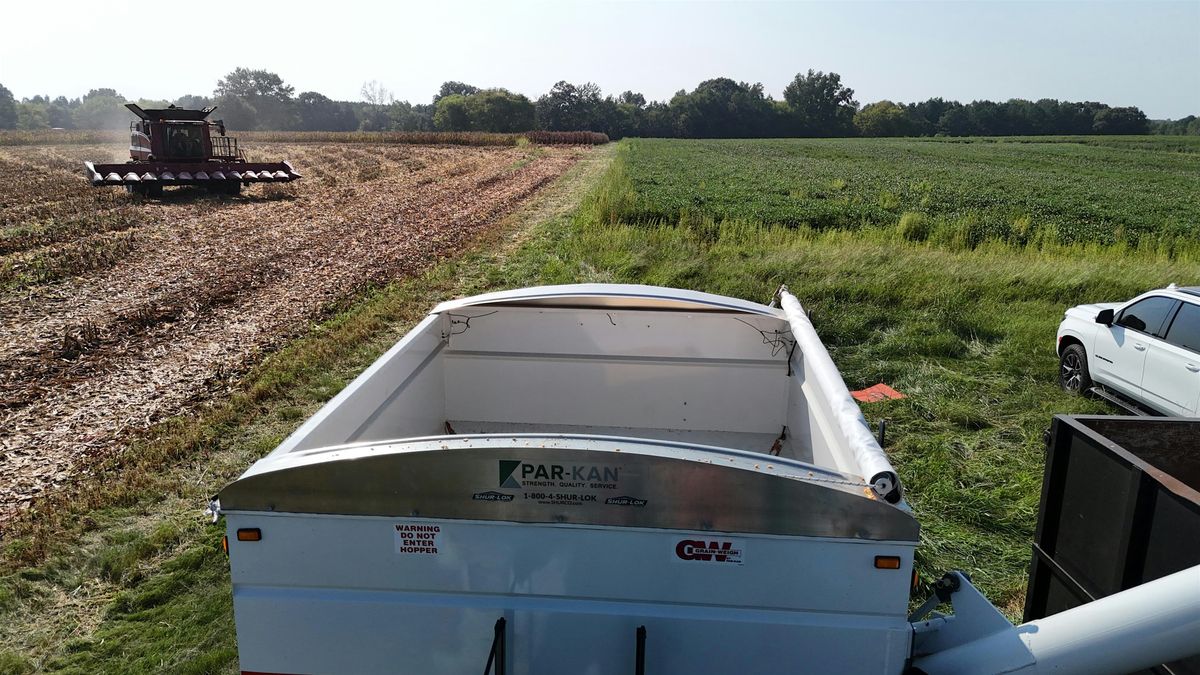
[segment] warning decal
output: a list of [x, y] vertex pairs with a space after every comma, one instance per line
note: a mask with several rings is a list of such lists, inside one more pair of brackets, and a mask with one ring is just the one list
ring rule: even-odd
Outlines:
[[438, 555], [438, 536], [441, 532], [441, 526], [424, 523], [401, 523], [394, 526], [395, 544], [396, 553], [408, 555]]

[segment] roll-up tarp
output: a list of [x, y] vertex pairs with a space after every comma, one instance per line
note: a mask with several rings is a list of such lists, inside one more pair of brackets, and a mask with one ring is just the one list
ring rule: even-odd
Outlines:
[[849, 391], [801, 304], [785, 287], [780, 290], [780, 304], [790, 325], [797, 347], [814, 377], [819, 390], [824, 394], [832, 411], [834, 422], [854, 456], [862, 476], [878, 496], [891, 503], [900, 502], [901, 488], [896, 472], [874, 435], [861, 410]]

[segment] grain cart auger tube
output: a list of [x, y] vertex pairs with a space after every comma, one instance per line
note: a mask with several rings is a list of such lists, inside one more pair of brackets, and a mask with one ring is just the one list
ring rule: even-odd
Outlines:
[[130, 160], [122, 164], [97, 164], [85, 162], [86, 174], [93, 187], [124, 186], [131, 193], [157, 196], [162, 194], [163, 187], [177, 185], [201, 185], [217, 193], [238, 194], [244, 184], [259, 182], [289, 182], [301, 178], [289, 162], [248, 162], [236, 139], [225, 135], [225, 126], [222, 120], [211, 121], [207, 119], [216, 107], [192, 110], [170, 106], [165, 109], [144, 110], [135, 104], [125, 104], [139, 119], [131, 122]]

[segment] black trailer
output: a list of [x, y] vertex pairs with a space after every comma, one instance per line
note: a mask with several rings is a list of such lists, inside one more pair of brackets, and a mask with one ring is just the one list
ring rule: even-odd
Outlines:
[[[1042, 497], [1033, 551], [1024, 621], [1039, 619], [1200, 564], [1200, 419], [1056, 415], [1049, 432]], [[1148, 671], [1175, 675], [1200, 674], [1200, 657], [1193, 657]]]

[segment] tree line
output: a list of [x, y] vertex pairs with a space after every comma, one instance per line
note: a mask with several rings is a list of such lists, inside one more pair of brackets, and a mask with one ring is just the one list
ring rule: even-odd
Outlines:
[[[276, 73], [239, 67], [219, 80], [211, 96], [189, 95], [173, 100], [136, 100], [142, 108], [219, 106], [219, 117], [233, 130], [368, 131], [469, 131], [502, 132], [590, 130], [606, 133], [611, 139], [629, 136], [707, 138], [894, 136], [980, 136], [1086, 134], [1200, 134], [1200, 120], [1193, 115], [1179, 120], [1152, 121], [1137, 107], [1114, 107], [1103, 103], [1060, 101], [1055, 99], [957, 102], [937, 98], [911, 103], [880, 101], [861, 106], [838, 74], [811, 70], [797, 74], [784, 90], [780, 101], [765, 93], [762, 84], [715, 78], [699, 83], [692, 91], [680, 90], [667, 101], [650, 101], [633, 90], [606, 96], [594, 83], [574, 84], [562, 80], [536, 99], [501, 88], [482, 88], [456, 81], [445, 82], [429, 103], [399, 101], [377, 81], [363, 84], [360, 101], [335, 101], [315, 91], [297, 92]], [[46, 128], [123, 129], [130, 120], [123, 97], [112, 89], [95, 89], [79, 98], [36, 96], [18, 101], [0, 84], [0, 128], [39, 129]]]

